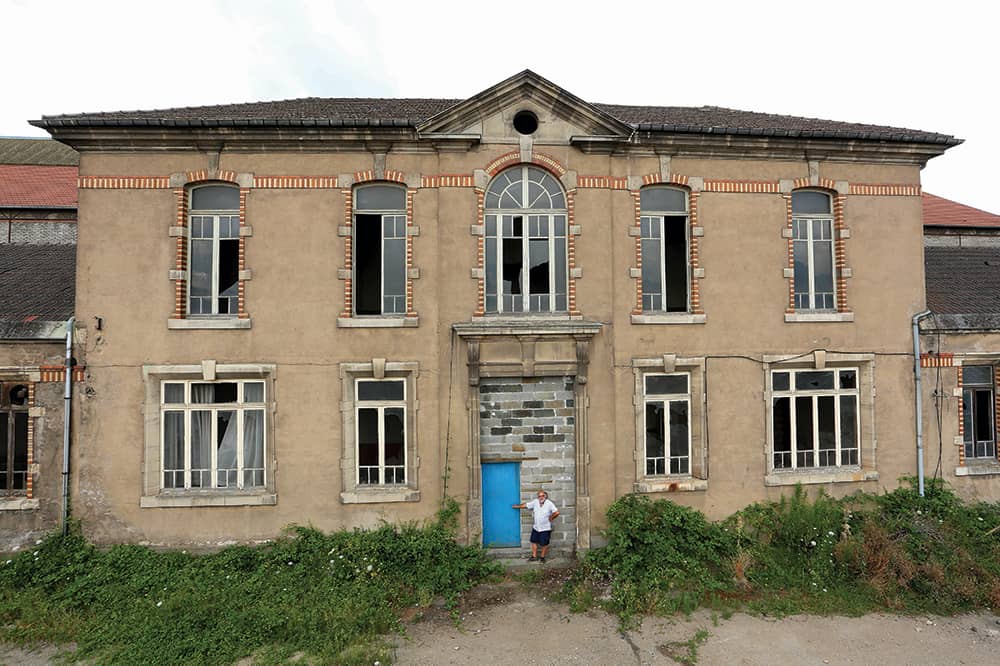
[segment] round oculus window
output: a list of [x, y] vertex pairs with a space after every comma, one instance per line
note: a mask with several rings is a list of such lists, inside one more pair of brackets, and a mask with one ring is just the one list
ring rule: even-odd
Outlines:
[[526, 110], [522, 110], [515, 114], [513, 121], [513, 126], [516, 131], [523, 135], [529, 135], [534, 133], [538, 127], [538, 118], [533, 112]]

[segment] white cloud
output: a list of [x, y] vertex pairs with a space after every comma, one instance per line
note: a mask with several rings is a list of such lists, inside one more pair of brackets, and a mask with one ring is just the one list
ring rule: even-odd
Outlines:
[[170, 3], [0, 0], [0, 25], [4, 25], [4, 102], [0, 107], [0, 134], [38, 134], [23, 121], [46, 114], [195, 105], [308, 96], [362, 96], [465, 97], [528, 67], [586, 100], [599, 102], [689, 106], [710, 105], [905, 127], [954, 134], [968, 142], [931, 162], [923, 177], [926, 190], [1000, 213], [1000, 189], [993, 184], [993, 156], [1000, 151], [995, 124], [995, 69], [999, 63], [996, 11], [991, 4], [964, 0], [941, 3], [842, 0], [833, 4], [794, 2], [605, 2], [373, 2], [305, 0], [276, 3], [257, 0], [174, 0]]

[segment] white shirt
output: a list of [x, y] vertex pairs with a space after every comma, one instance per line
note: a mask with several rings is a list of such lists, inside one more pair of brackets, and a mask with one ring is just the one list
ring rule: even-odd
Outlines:
[[550, 517], [559, 510], [551, 500], [547, 499], [542, 503], [535, 499], [526, 504], [526, 508], [532, 510], [533, 514], [533, 528], [537, 531], [551, 531], [552, 527]]

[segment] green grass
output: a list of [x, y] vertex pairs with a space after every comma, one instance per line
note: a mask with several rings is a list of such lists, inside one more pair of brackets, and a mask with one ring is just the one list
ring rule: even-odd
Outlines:
[[453, 535], [457, 505], [452, 501], [430, 525], [384, 525], [376, 530], [328, 533], [297, 526], [275, 543], [258, 547], [234, 547], [200, 557], [180, 552], [155, 552], [144, 547], [125, 545], [102, 551], [88, 545], [76, 530], [67, 537], [52, 536], [33, 550], [0, 563], [0, 640], [11, 643], [74, 642], [78, 650], [70, 658], [113, 664], [228, 664], [253, 653], [258, 663], [279, 663], [303, 652], [307, 663], [368, 664], [392, 660], [383, 635], [399, 627], [399, 613], [407, 606], [426, 604], [439, 595], [453, 605], [458, 594], [498, 571], [481, 548], [458, 546]]
[[725, 520], [711, 523], [700, 512], [665, 501], [630, 495], [617, 500], [608, 511], [607, 547], [590, 552], [562, 591], [574, 611], [597, 604], [618, 615], [626, 627], [643, 614], [683, 612], [706, 606], [726, 615], [736, 610], [779, 616], [797, 613], [858, 615], [877, 610], [911, 613], [928, 612], [944, 614], [1000, 606], [1000, 503], [964, 503], [939, 480], [927, 480], [925, 497], [919, 497], [911, 482], [888, 494], [859, 493], [837, 500], [821, 492], [810, 498], [801, 487], [779, 501], [752, 505]]

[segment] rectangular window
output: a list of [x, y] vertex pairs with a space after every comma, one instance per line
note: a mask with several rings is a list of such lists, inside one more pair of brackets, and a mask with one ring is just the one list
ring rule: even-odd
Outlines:
[[407, 235], [406, 190], [401, 186], [382, 184], [358, 186], [354, 192], [354, 241], [352, 250], [354, 267], [353, 283], [354, 293], [354, 314], [363, 316], [402, 315], [406, 314], [406, 241]]
[[248, 380], [223, 380], [211, 382], [190, 380], [169, 380], [161, 382], [161, 468], [163, 489], [257, 489], [265, 487], [265, 450], [267, 438], [265, 428], [265, 384], [262, 379]]
[[640, 217], [642, 273], [643, 312], [686, 312], [688, 308], [688, 279], [687, 216], [644, 216]]
[[646, 374], [643, 379], [644, 396], [645, 472], [646, 476], [669, 475], [687, 475], [691, 473], [691, 452], [690, 379], [687, 373], [673, 374]]
[[854, 467], [860, 465], [858, 368], [839, 368], [824, 370], [775, 370], [771, 372], [772, 468], [778, 470]]
[[567, 273], [566, 216], [562, 214], [492, 214], [486, 216], [485, 270], [486, 276], [486, 310], [492, 312], [558, 312], [567, 310]]
[[9, 495], [25, 495], [27, 490], [28, 468], [28, 425], [29, 419], [28, 386], [24, 384], [0, 383], [0, 496]]
[[238, 308], [239, 251], [239, 215], [190, 215], [190, 254], [189, 313], [194, 315], [237, 314]]
[[795, 310], [836, 310], [834, 264], [834, 216], [831, 196], [823, 191], [801, 190], [792, 193], [792, 219], [794, 303]]
[[359, 379], [356, 383], [356, 402], [357, 482], [358, 486], [375, 485], [406, 485], [406, 382], [402, 379]]
[[964, 366], [961, 368], [962, 378], [963, 438], [965, 459], [995, 459], [997, 455], [995, 427], [995, 403], [994, 366]]

